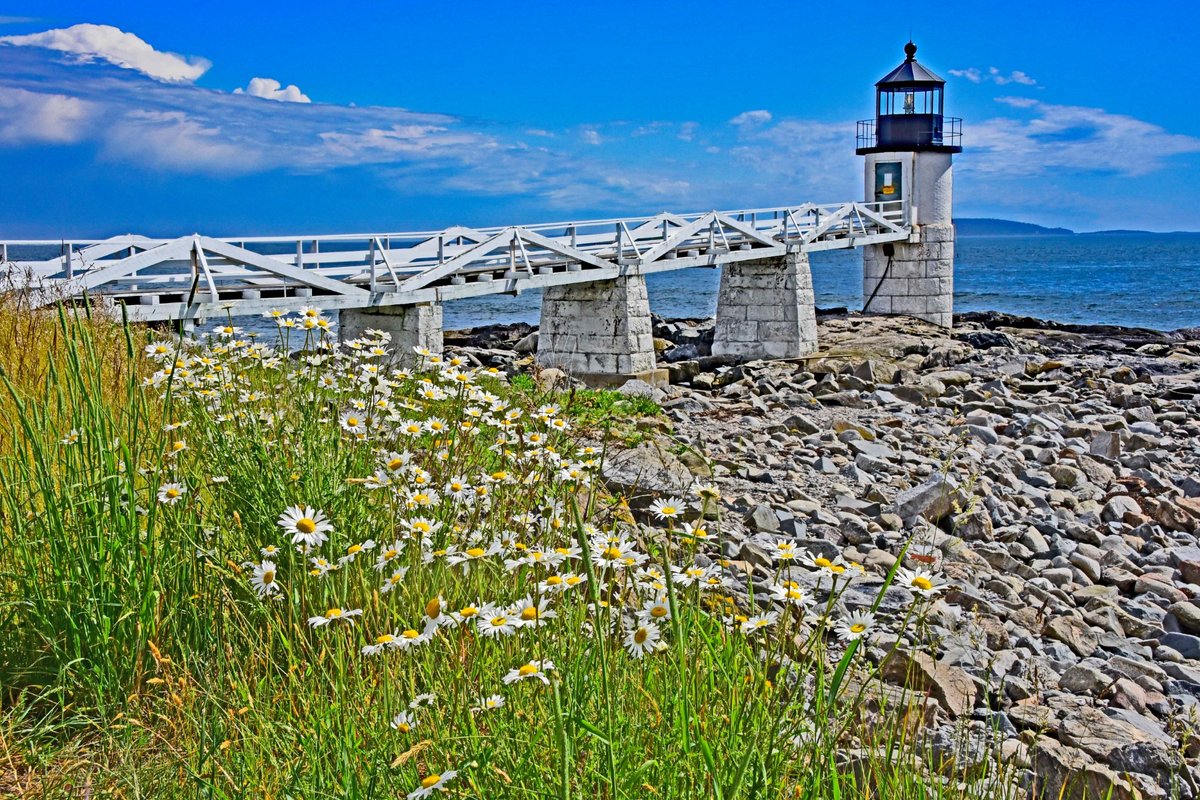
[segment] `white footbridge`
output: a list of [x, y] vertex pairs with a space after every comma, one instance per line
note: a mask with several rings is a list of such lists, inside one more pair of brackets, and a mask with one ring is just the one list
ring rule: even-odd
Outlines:
[[[308, 304], [338, 310], [437, 303], [462, 298], [616, 279], [633, 275], [782, 257], [787, 253], [849, 248], [910, 238], [905, 203], [846, 203], [653, 216], [486, 228], [456, 226], [438, 231], [268, 237], [213, 237], [197, 234], [165, 240], [127, 234], [101, 240], [12, 240], [0, 243], [6, 287], [27, 291], [34, 305], [90, 301], [125, 305], [129, 319], [140, 322], [190, 320], [261, 314], [273, 308], [290, 312]], [[32, 248], [59, 250], [58, 256], [38, 260], [9, 260]]]

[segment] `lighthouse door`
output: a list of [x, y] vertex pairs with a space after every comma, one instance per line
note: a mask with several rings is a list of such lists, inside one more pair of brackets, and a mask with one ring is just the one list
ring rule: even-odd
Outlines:
[[[888, 203], [882, 210], [894, 210], [900, 208], [899, 202], [903, 199], [901, 162], [877, 162], [875, 166], [875, 202]], [[891, 202], [897, 202], [896, 206], [891, 206]]]

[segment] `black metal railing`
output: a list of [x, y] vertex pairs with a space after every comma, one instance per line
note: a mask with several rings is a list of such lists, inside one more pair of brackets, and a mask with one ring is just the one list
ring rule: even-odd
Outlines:
[[935, 115], [888, 115], [881, 118], [878, 127], [875, 119], [857, 121], [856, 146], [860, 149], [891, 146], [940, 146], [961, 147], [962, 131], [962, 119], [957, 117], [946, 117]]

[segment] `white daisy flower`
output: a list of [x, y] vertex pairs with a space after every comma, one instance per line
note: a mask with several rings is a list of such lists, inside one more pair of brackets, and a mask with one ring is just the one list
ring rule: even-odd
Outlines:
[[165, 505], [173, 505], [182, 500], [188, 489], [181, 483], [173, 482], [163, 484], [159, 489], [157, 495], [159, 502]]
[[897, 573], [895, 581], [897, 586], [902, 586], [926, 597], [931, 597], [946, 588], [945, 582], [926, 570], [920, 568], [913, 570], [906, 568], [900, 568]]
[[334, 526], [327, 519], [322, 511], [306, 506], [293, 506], [286, 508], [276, 523], [292, 536], [292, 544], [302, 544], [307, 547], [319, 547], [327, 540], [328, 534], [334, 530]]
[[429, 796], [436, 791], [447, 792], [446, 783], [456, 776], [457, 772], [452, 769], [440, 774], [432, 774], [422, 779], [419, 787], [406, 796], [406, 800], [417, 800]]
[[537, 679], [548, 685], [549, 679], [546, 673], [556, 669], [552, 661], [546, 660], [531, 660], [525, 664], [511, 670], [503, 677], [503, 682], [508, 685], [527, 679]]
[[419, 722], [417, 715], [409, 711], [401, 711], [391, 719], [391, 725], [392, 728], [402, 733], [408, 733], [418, 726]]
[[363, 612], [361, 609], [355, 609], [345, 610], [335, 607], [329, 609], [323, 615], [313, 616], [309, 618], [308, 623], [314, 628], [337, 622], [343, 622], [352, 625], [354, 624], [353, 617], [361, 616]]
[[770, 611], [769, 612], [753, 615], [740, 624], [742, 632], [750, 634], [766, 629], [773, 625], [777, 622], [779, 616], [778, 612]]
[[478, 704], [470, 709], [474, 712], [485, 712], [499, 709], [504, 707], [506, 703], [505, 696], [498, 694], [494, 694], [489, 696], [480, 698]]
[[869, 636], [875, 621], [875, 615], [868, 611], [860, 610], [849, 615], [836, 623], [835, 630], [839, 638], [844, 641], [853, 641]]
[[661, 638], [661, 633], [658, 627], [650, 622], [644, 622], [630, 629], [625, 637], [624, 644], [626, 648], [633, 657], [640, 659], [646, 654], [655, 652], [658, 648]]
[[277, 574], [276, 565], [273, 561], [264, 559], [260, 564], [254, 565], [250, 583], [258, 593], [260, 598], [275, 594], [281, 590], [277, 580]]
[[687, 510], [685, 501], [679, 498], [672, 498], [660, 499], [656, 501], [651, 505], [650, 510], [659, 520], [675, 520], [681, 518]]

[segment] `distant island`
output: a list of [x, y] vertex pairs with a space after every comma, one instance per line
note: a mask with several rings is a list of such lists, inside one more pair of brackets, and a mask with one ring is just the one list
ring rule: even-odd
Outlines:
[[1030, 223], [994, 218], [962, 218], [954, 220], [958, 236], [1018, 236], [1041, 235], [1074, 235], [1075, 231], [1064, 228], [1052, 228]]
[[[994, 218], [960, 218], [953, 220], [959, 237], [991, 236], [1087, 235], [1148, 235], [1156, 232], [1140, 230], [1115, 229], [1081, 232], [1059, 227], [1052, 228], [1031, 223]], [[1185, 234], [1191, 232], [1185, 231], [1170, 231], [1163, 234]]]

